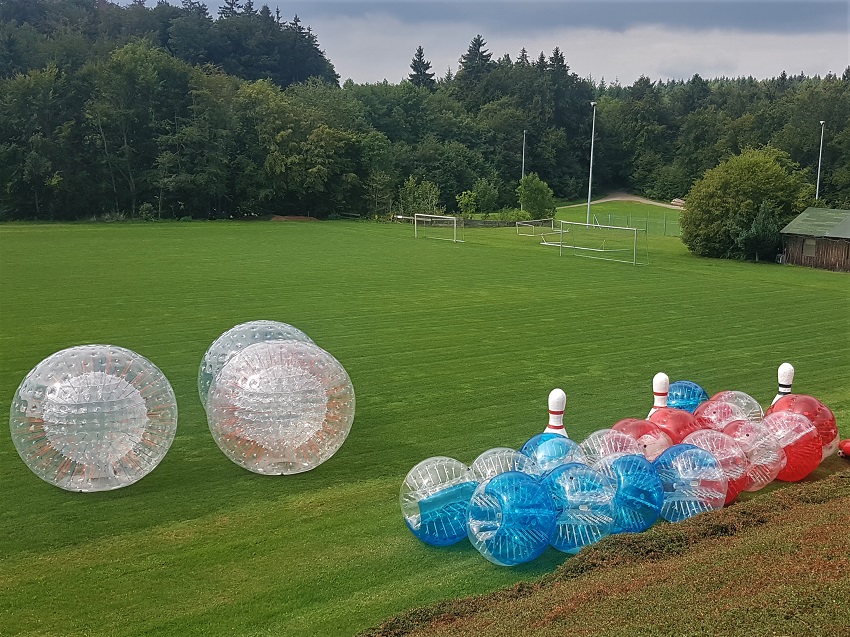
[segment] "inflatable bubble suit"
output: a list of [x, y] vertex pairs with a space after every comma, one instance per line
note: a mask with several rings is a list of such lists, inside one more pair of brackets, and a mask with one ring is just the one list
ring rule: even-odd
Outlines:
[[701, 386], [694, 382], [685, 380], [672, 382], [669, 386], [667, 407], [681, 409], [693, 413], [697, 406], [709, 399], [707, 392]]
[[228, 360], [248, 346], [260, 342], [276, 340], [293, 340], [310, 343], [314, 342], [305, 333], [290, 325], [276, 321], [258, 320], [239, 324], [220, 335], [210, 346], [204, 355], [200, 365], [198, 376], [198, 389], [201, 402], [206, 407], [208, 400], [209, 389], [215, 376]]
[[526, 455], [510, 448], [504, 447], [497, 447], [484, 452], [475, 459], [470, 468], [474, 477], [478, 482], [482, 482], [499, 474], [510, 471], [517, 471], [537, 476], [541, 473], [540, 469], [534, 461]]
[[632, 418], [628, 418], [618, 421], [611, 429], [625, 433], [636, 440], [639, 449], [650, 462], [673, 444], [671, 438], [656, 424], [647, 420]]
[[751, 396], [743, 392], [734, 390], [728, 390], [716, 393], [710, 400], [732, 403], [741, 409], [745, 418], [754, 421], [760, 421], [764, 415], [763, 409], [757, 400]]
[[739, 420], [746, 420], [748, 419], [744, 411], [738, 404], [721, 400], [712, 399], [701, 404], [695, 409], [694, 414], [701, 427], [721, 431], [728, 423]]
[[140, 355], [127, 349], [110, 345], [84, 345], [60, 351], [43, 360], [25, 377], [14, 395], [10, 412], [11, 437], [18, 452], [29, 468], [42, 479], [65, 490], [87, 492], [112, 490], [132, 484], [151, 472], [164, 457], [174, 439], [177, 423], [177, 407], [174, 393], [167, 379], [155, 365]]
[[520, 452], [533, 460], [541, 473], [545, 473], [560, 465], [573, 462], [585, 463], [586, 459], [581, 449], [577, 443], [562, 435], [551, 433], [542, 433], [532, 437], [521, 447]]
[[664, 499], [664, 490], [658, 474], [652, 464], [643, 455], [622, 453], [607, 456], [596, 463], [593, 468], [614, 481], [617, 486], [614, 502], [614, 523], [611, 533], [635, 533], [645, 531], [653, 525], [659, 517]]
[[457, 460], [446, 457], [434, 457], [419, 462], [407, 475], [400, 489], [400, 504], [406, 525], [417, 538], [431, 545], [446, 546], [454, 544], [467, 537], [467, 519], [469, 502], [478, 484], [474, 479], [468, 467]]
[[600, 459], [608, 455], [619, 453], [637, 454], [641, 452], [636, 440], [627, 434], [611, 429], [601, 429], [590, 434], [580, 445], [581, 449], [587, 458], [588, 465], [596, 462]]
[[786, 459], [786, 464], [777, 475], [777, 479], [782, 481], [795, 482], [804, 478], [817, 468], [822, 459], [822, 441], [817, 429], [811, 421], [803, 415], [788, 411], [775, 411], [764, 417], [762, 423], [785, 453]]
[[652, 413], [647, 419], [656, 424], [670, 437], [674, 444], [679, 444], [689, 434], [703, 427], [694, 415], [686, 411], [667, 407], [661, 407]]
[[710, 429], [704, 429], [690, 434], [684, 439], [683, 444], [690, 444], [710, 452], [719, 463], [727, 479], [727, 491], [725, 504], [731, 504], [747, 484], [747, 473], [749, 462], [746, 454], [736, 440], [727, 434]]
[[722, 432], [734, 438], [746, 455], [748, 460], [748, 464], [745, 476], [746, 480], [743, 489], [750, 492], [759, 490], [774, 480], [787, 463], [785, 452], [767, 429], [761, 423], [747, 420], [738, 420], [727, 423]]
[[475, 491], [470, 502], [468, 517], [468, 537], [475, 548], [488, 560], [498, 565], [513, 566], [533, 560], [544, 552], [548, 546], [555, 530], [557, 514], [552, 497], [537, 478], [523, 472], [509, 471], [498, 475], [480, 484]]
[[669, 522], [678, 522], [702, 512], [723, 508], [727, 492], [727, 481], [721, 465], [710, 452], [692, 445], [678, 444], [669, 448], [656, 459], [653, 464], [658, 473], [664, 488], [664, 502], [661, 509], [661, 516]]
[[832, 411], [818, 399], [812, 396], [800, 394], [789, 394], [776, 401], [768, 410], [768, 414], [778, 411], [786, 410], [801, 414], [807, 417], [817, 429], [821, 438], [823, 448], [822, 453], [822, 460], [836, 452], [838, 448], [839, 436], [836, 419]]
[[614, 525], [614, 499], [616, 492], [616, 483], [608, 477], [581, 463], [569, 463], [556, 466], [543, 480], [543, 485], [550, 493], [554, 501], [557, 514], [556, 528], [550, 544], [555, 548], [566, 553], [575, 554], [583, 547], [594, 543], [610, 533]]
[[211, 387], [207, 407], [208, 423], [214, 439], [225, 455], [237, 464], [253, 472], [268, 475], [294, 474], [312, 469], [330, 458], [342, 445], [350, 430], [355, 415], [355, 398], [353, 386], [343, 366], [330, 354], [312, 343], [294, 340], [256, 342], [235, 354], [219, 371]]

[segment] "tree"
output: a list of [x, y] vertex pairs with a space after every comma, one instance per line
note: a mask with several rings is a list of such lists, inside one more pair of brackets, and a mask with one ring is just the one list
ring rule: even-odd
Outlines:
[[423, 47], [419, 45], [410, 65], [412, 71], [409, 75], [409, 80], [416, 86], [426, 88], [430, 90], [434, 89], [436, 85], [434, 78], [435, 72], [428, 72], [431, 68], [431, 62], [425, 59]]
[[685, 198], [686, 207], [681, 216], [682, 240], [691, 251], [700, 256], [745, 259], [764, 254], [766, 241], [765, 235], [777, 231], [812, 202], [813, 188], [804, 171], [784, 152], [768, 146], [760, 149], [748, 149], [713, 168], [694, 184]]
[[536, 173], [532, 172], [522, 178], [517, 189], [517, 194], [520, 202], [524, 210], [528, 212], [533, 219], [545, 218], [553, 215], [555, 211], [555, 207], [553, 191], [549, 187]]

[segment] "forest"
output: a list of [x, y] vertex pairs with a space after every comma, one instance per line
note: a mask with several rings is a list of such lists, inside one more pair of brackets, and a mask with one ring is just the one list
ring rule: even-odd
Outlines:
[[515, 208], [526, 130], [526, 172], [537, 174], [561, 200], [587, 196], [593, 102], [597, 102], [593, 192], [623, 188], [661, 201], [685, 196], [706, 171], [746, 150], [767, 147], [783, 152], [813, 185], [816, 177], [822, 120], [829, 122], [824, 134], [819, 206], [850, 208], [850, 67], [840, 76], [781, 75], [767, 80], [748, 77], [655, 81], [643, 76], [629, 86], [583, 78], [571, 71], [565, 51], [492, 53], [483, 35], [473, 35], [455, 73], [435, 74], [422, 46], [411, 51], [409, 78], [399, 83], [343, 84], [311, 28], [264, 5], [228, 0], [216, 16], [201, 1], [185, 0], [178, 6], [161, 1], [150, 9], [140, 0], [124, 7], [103, 0], [3, 0], [0, 4], [0, 219], [215, 219], [294, 214], [325, 218], [351, 214], [371, 217], [410, 212], [423, 205], [432, 210], [474, 212], [469, 193], [478, 193], [478, 213]]

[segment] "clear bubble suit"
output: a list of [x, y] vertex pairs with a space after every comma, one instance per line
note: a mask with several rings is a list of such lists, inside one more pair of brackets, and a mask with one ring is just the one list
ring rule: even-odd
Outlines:
[[470, 467], [474, 477], [478, 482], [482, 482], [504, 472], [515, 471], [526, 473], [535, 476], [539, 476], [541, 471], [537, 464], [529, 456], [507, 447], [497, 447], [484, 452], [475, 459]]
[[723, 432], [735, 439], [747, 456], [748, 464], [745, 483], [743, 489], [750, 492], [758, 491], [777, 478], [780, 471], [786, 466], [787, 460], [785, 453], [779, 444], [762, 423], [750, 421], [745, 419], [732, 421], [724, 427]]
[[632, 418], [627, 418], [619, 421], [612, 426], [613, 430], [625, 433], [636, 440], [639, 449], [650, 462], [673, 444], [672, 439], [656, 424], [648, 420]]
[[401, 486], [400, 495], [401, 511], [407, 526], [418, 539], [435, 546], [446, 546], [454, 544], [467, 537], [467, 518], [470, 499], [478, 485], [468, 466], [450, 457], [433, 457], [422, 461], [410, 470]]
[[822, 440], [815, 425], [804, 415], [789, 411], [773, 411], [764, 418], [762, 424], [770, 433], [786, 455], [786, 464], [776, 476], [779, 481], [795, 482], [803, 479], [816, 469], [822, 460]]
[[166, 377], [153, 363], [133, 351], [112, 345], [83, 345], [60, 351], [43, 360], [22, 381], [13, 398], [10, 413], [11, 436], [18, 453], [30, 469], [42, 479], [65, 490], [83, 492], [107, 491], [127, 486], [139, 480], [155, 468], [166, 454], [176, 434], [177, 410], [175, 395]]
[[253, 472], [268, 475], [294, 474], [310, 470], [329, 459], [342, 445], [351, 428], [355, 413], [355, 394], [350, 378], [341, 364], [330, 354], [313, 343], [294, 340], [263, 341], [250, 345], [231, 357], [217, 374], [210, 389], [207, 407], [208, 423], [214, 439], [225, 455], [235, 463]]
[[659, 518], [664, 499], [664, 489], [660, 478], [654, 466], [643, 455], [618, 453], [606, 456], [598, 461], [593, 468], [614, 481], [617, 486], [614, 502], [614, 523], [611, 533], [636, 533], [644, 531], [651, 527]]
[[[701, 427], [721, 431], [728, 423], [739, 420], [749, 420], [743, 409], [738, 404], [721, 400], [712, 399], [699, 405], [694, 412], [696, 418]], [[760, 418], [754, 421], [759, 422]]]
[[719, 462], [710, 452], [690, 444], [678, 444], [669, 448], [656, 459], [653, 464], [658, 473], [664, 488], [664, 502], [661, 509], [661, 516], [669, 522], [677, 522], [703, 512], [720, 509], [724, 505], [727, 493], [727, 479]]
[[693, 413], [697, 406], [709, 399], [707, 392], [698, 384], [694, 382], [686, 380], [674, 381], [669, 386], [667, 407], [681, 409]]
[[198, 387], [200, 399], [205, 409], [207, 405], [209, 390], [215, 376], [230, 358], [250, 345], [261, 342], [276, 340], [292, 340], [310, 343], [314, 342], [304, 332], [286, 323], [268, 320], [256, 320], [237, 325], [223, 333], [210, 345], [201, 362], [198, 375]]
[[709, 399], [713, 401], [720, 401], [734, 404], [742, 410], [745, 419], [755, 421], [759, 421], [764, 417], [764, 412], [761, 406], [757, 400], [745, 392], [734, 390], [725, 390], [717, 393]]
[[587, 463], [591, 465], [605, 456], [618, 453], [637, 454], [641, 453], [641, 448], [633, 437], [625, 433], [610, 428], [598, 430], [590, 434], [580, 445], [587, 459]]
[[509, 471], [497, 475], [478, 485], [470, 501], [468, 516], [468, 537], [475, 548], [488, 560], [498, 565], [513, 566], [533, 560], [546, 550], [554, 534], [557, 514], [552, 497], [536, 477], [523, 472]]
[[599, 472], [581, 463], [567, 463], [558, 466], [549, 472], [543, 480], [543, 485], [549, 492], [553, 499], [557, 513], [556, 528], [550, 544], [559, 551], [575, 554], [583, 547], [597, 542], [603, 537], [611, 533], [614, 525], [616, 482]]
[[831, 410], [819, 400], [813, 396], [800, 394], [789, 394], [776, 401], [768, 410], [768, 414], [786, 410], [801, 414], [808, 418], [817, 429], [821, 438], [823, 448], [822, 453], [822, 461], [838, 450], [839, 434], [835, 416]]
[[575, 462], [586, 463], [586, 459], [578, 443], [560, 434], [550, 433], [541, 433], [532, 437], [521, 447], [520, 452], [533, 460], [542, 475], [561, 465]]
[[710, 452], [719, 463], [727, 479], [727, 492], [725, 504], [729, 504], [734, 501], [747, 484], [747, 471], [749, 467], [748, 457], [736, 440], [727, 434], [710, 429], [705, 429], [691, 433], [683, 440], [683, 444], [690, 444]]

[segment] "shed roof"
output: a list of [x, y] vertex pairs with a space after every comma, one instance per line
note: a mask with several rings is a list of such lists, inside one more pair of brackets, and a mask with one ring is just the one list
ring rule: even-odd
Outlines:
[[828, 209], [809, 207], [795, 218], [780, 231], [783, 234], [791, 234], [816, 237], [822, 237], [850, 239], [850, 210]]

